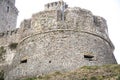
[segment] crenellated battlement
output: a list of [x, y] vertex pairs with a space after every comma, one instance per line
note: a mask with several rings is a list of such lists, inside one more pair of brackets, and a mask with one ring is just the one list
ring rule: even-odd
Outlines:
[[16, 30], [8, 31], [0, 33], [0, 38], [4, 37], [5, 36], [11, 36], [17, 34], [17, 33], [19, 29], [19, 28], [14, 29]]
[[57, 1], [59, 2], [54, 2], [46, 4], [45, 6], [45, 10], [61, 10], [61, 8], [65, 8], [64, 9], [68, 8], [68, 5], [63, 1]]

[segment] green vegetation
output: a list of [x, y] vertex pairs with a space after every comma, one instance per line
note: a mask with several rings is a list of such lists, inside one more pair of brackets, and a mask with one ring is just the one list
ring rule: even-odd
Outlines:
[[6, 51], [2, 45], [0, 48], [0, 56], [2, 56], [2, 54], [6, 52]]
[[0, 71], [0, 80], [4, 80], [4, 71], [2, 71], [4, 70]]
[[17, 43], [11, 43], [9, 46], [10, 49], [16, 49], [17, 45], [19, 44]]
[[93, 76], [93, 77], [90, 78], [90, 80], [97, 80], [97, 78]]
[[74, 71], [70, 72], [62, 73], [58, 71], [53, 73], [41, 76], [34, 78], [28, 78], [23, 80], [120, 80], [120, 65], [105, 65], [103, 66], [85, 66]]
[[120, 74], [119, 74], [116, 80], [120, 80]]
[[65, 31], [63, 30], [59, 30], [59, 32], [63, 33]]
[[3, 55], [4, 53], [5, 55], [6, 51], [2, 45], [0, 48], [0, 61], [3, 61], [4, 60]]

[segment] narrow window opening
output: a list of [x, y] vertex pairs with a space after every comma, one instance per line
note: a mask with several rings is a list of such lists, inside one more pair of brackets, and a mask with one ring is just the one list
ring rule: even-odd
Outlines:
[[2, 33], [2, 37], [3, 36], [6, 34]]
[[47, 7], [49, 8], [50, 7], [49, 3]]
[[21, 60], [20, 63], [27, 63], [27, 59], [23, 60]]
[[64, 15], [64, 20], [66, 20], [66, 17]]
[[90, 61], [93, 61], [94, 56], [90, 55], [84, 55], [84, 58]]
[[57, 2], [55, 2], [55, 5], [57, 5]]
[[61, 12], [61, 16], [60, 20], [62, 20], [62, 16], [63, 16]]
[[68, 8], [68, 5], [65, 5], [65, 8]]
[[51, 3], [51, 4], [53, 8], [53, 3]]
[[8, 13], [10, 9], [8, 5], [7, 8], [7, 13]]
[[48, 62], [51, 63], [51, 61]]
[[8, 1], [8, 5], [10, 2], [11, 1]]
[[61, 4], [61, 2], [59, 1], [60, 6]]

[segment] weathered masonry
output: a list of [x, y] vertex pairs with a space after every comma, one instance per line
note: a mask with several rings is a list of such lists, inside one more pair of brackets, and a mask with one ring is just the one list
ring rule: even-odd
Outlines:
[[[65, 2], [61, 0], [61, 1], [49, 3], [45, 5], [45, 10], [35, 14], [33, 14], [31, 18], [23, 21], [19, 29], [14, 29], [13, 25], [10, 30], [5, 23], [4, 27], [6, 26], [4, 30], [5, 32], [0, 32], [0, 48], [2, 55], [1, 65], [4, 66], [5, 74], [5, 80], [14, 80], [28, 77], [32, 77], [46, 74], [50, 72], [59, 71], [68, 71], [76, 69], [83, 66], [101, 65], [108, 64], [117, 64], [117, 63], [113, 54], [114, 48], [114, 47], [110, 39], [109, 39], [107, 26], [106, 21], [104, 18], [98, 16], [92, 15], [91, 11], [77, 7], [72, 8], [68, 6]], [[15, 7], [14, 10], [16, 14], [13, 16], [17, 16], [17, 11]], [[11, 10], [8, 9], [12, 7], [9, 7], [5, 14]], [[8, 20], [11, 24], [12, 25], [14, 24]], [[11, 1], [10, 3], [16, 3]], [[12, 15], [8, 16], [13, 17]], [[11, 18], [14, 20], [13, 21], [17, 19], [15, 19]], [[1, 30], [3, 31], [2, 28], [1, 26]], [[14, 26], [16, 23], [16, 21], [15, 22]], [[2, 64], [5, 63], [4, 65]]]
[[18, 12], [17, 8], [15, 6], [15, 0], [0, 0], [0, 32], [3, 32], [8, 30], [12, 30], [16, 28], [16, 24]]

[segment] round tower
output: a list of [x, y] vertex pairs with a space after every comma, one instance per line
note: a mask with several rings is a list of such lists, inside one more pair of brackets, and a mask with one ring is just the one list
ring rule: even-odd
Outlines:
[[0, 0], [0, 32], [2, 32], [15, 29], [16, 28], [16, 24], [18, 12], [17, 8], [15, 6], [15, 0]]
[[[61, 17], [56, 9], [54, 10], [43, 11], [33, 15], [31, 19], [22, 23], [23, 24], [22, 28], [26, 28], [21, 30], [21, 39], [17, 47], [17, 52], [14, 58], [10, 69], [5, 69], [9, 72], [6, 72], [5, 76], [5, 80], [14, 80], [23, 78], [28, 77], [32, 77], [46, 74], [51, 72], [60, 71], [62, 72], [67, 71], [73, 70], [83, 66], [101, 65], [110, 64], [117, 64], [117, 63], [113, 54], [114, 48], [114, 47], [108, 36], [106, 22], [104, 18], [98, 16], [94, 16], [90, 11], [76, 7], [74, 8], [66, 8], [64, 11], [64, 22], [61, 20], [57, 20], [58, 17]], [[31, 33], [32, 34], [28, 34], [26, 33]]]

